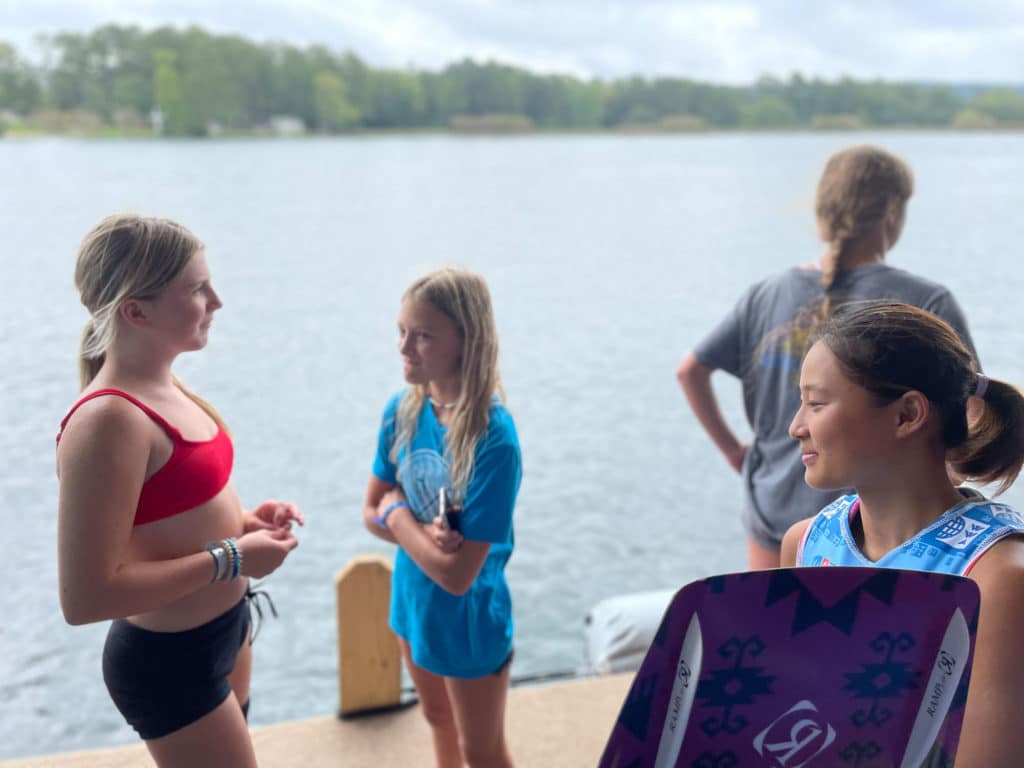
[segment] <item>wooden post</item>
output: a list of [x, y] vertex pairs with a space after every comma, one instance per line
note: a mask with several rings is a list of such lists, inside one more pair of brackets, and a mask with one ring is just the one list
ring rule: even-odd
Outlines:
[[391, 585], [392, 562], [382, 555], [357, 555], [335, 577], [338, 631], [339, 692], [339, 716], [344, 718], [373, 711], [399, 707], [401, 694], [401, 657], [398, 642], [388, 625]]

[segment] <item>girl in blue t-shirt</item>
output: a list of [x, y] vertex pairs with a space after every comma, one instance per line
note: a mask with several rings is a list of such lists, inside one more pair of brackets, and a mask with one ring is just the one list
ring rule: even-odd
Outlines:
[[[503, 571], [513, 549], [512, 515], [521, 476], [520, 450], [513, 420], [500, 401], [503, 394], [497, 365], [498, 341], [488, 289], [481, 276], [453, 269], [441, 269], [416, 280], [404, 293], [398, 318], [399, 346], [407, 388], [394, 395], [385, 407], [364, 507], [364, 524], [373, 535], [398, 545], [393, 576], [390, 620], [432, 731], [437, 766], [512, 766], [504, 736], [504, 713], [509, 681], [513, 627], [510, 595]], [[441, 493], [451, 505], [447, 515], [441, 507]]]
[[982, 483], [999, 483], [999, 492], [1014, 482], [1024, 462], [1024, 399], [1016, 388], [978, 373], [971, 353], [954, 330], [929, 312], [897, 302], [850, 304], [819, 328], [803, 363], [800, 378], [801, 405], [790, 426], [790, 435], [799, 441], [807, 484], [818, 489], [854, 488], [856, 493], [827, 506], [815, 517], [793, 525], [782, 540], [782, 565], [842, 565], [883, 566], [966, 575], [978, 584], [981, 598], [972, 671], [956, 765], [1017, 766], [1024, 751], [1024, 710], [1020, 705], [1020, 691], [1024, 690], [1024, 660], [1019, 649], [1024, 630], [1024, 518], [1008, 506], [988, 501], [977, 492], [955, 486], [948, 472]]

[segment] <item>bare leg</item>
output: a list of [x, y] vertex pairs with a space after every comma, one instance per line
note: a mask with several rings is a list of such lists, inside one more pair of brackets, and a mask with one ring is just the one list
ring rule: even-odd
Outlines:
[[445, 679], [420, 667], [413, 662], [409, 645], [404, 639], [398, 638], [403, 657], [418, 694], [422, 712], [431, 728], [438, 768], [463, 768], [463, 757], [459, 742], [455, 719], [445, 684]]
[[250, 695], [250, 687], [253, 658], [253, 648], [246, 639], [242, 644], [237, 655], [234, 669], [228, 676], [228, 681], [231, 685], [238, 702], [243, 705], [249, 701]]
[[767, 548], [749, 536], [747, 537], [749, 570], [762, 570], [780, 567], [780, 550], [778, 547], [774, 548]]
[[256, 767], [257, 763], [248, 728], [239, 704], [249, 700], [252, 663], [252, 647], [246, 640], [239, 649], [234, 668], [227, 678], [234, 692], [211, 713], [181, 729], [164, 737], [146, 742], [147, 747], [160, 768], [224, 765]]
[[146, 742], [146, 746], [159, 768], [196, 768], [200, 766], [231, 766], [235, 768], [256, 768], [257, 762], [249, 732], [237, 699], [233, 692], [213, 711], [196, 721], [166, 736]]
[[505, 736], [505, 708], [509, 684], [510, 664], [499, 673], [472, 679], [444, 678], [457, 720], [463, 753], [470, 768], [512, 768], [513, 764], [507, 746]]

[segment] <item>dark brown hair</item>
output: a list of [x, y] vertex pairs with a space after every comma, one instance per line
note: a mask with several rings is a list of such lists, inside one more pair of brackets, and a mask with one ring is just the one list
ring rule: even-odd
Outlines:
[[966, 402], [982, 383], [971, 353], [952, 327], [930, 312], [903, 303], [874, 301], [845, 304], [817, 329], [811, 341], [822, 341], [837, 359], [845, 376], [877, 397], [880, 402], [891, 402], [912, 389], [927, 397], [940, 422], [940, 431], [950, 464], [958, 474], [983, 484], [998, 482], [997, 496], [1013, 484], [1024, 462], [1024, 398], [1015, 386], [989, 378], [983, 394], [984, 411], [969, 426]]

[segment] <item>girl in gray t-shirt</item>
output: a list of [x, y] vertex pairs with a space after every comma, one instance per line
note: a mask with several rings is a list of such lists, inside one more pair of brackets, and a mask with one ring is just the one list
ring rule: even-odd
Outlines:
[[[950, 291], [942, 285], [884, 264], [885, 255], [899, 240], [913, 186], [912, 171], [902, 159], [874, 146], [856, 146], [841, 151], [829, 158], [817, 188], [815, 211], [821, 237], [829, 245], [818, 264], [795, 267], [752, 285], [714, 329], [680, 364], [676, 376], [697, 419], [744, 483], [743, 523], [747, 538], [750, 568], [778, 567], [781, 538], [792, 523], [815, 514], [839, 493], [813, 490], [804, 483], [798, 443], [788, 436], [788, 426], [800, 404], [798, 378], [810, 331], [840, 303], [859, 300], [894, 299], [929, 310], [953, 326], [974, 354], [975, 350], [962, 311]], [[709, 377], [719, 368], [742, 380], [745, 411], [755, 437], [749, 445], [740, 441], [722, 417]]]

